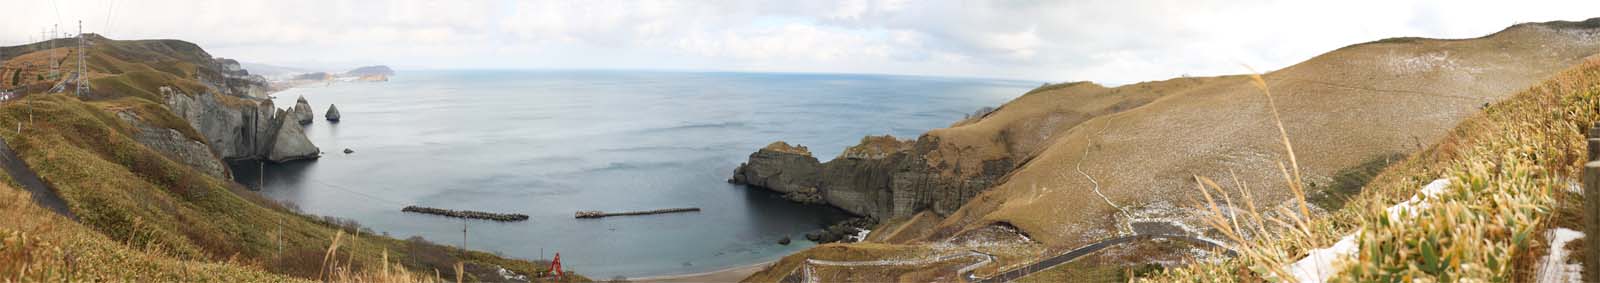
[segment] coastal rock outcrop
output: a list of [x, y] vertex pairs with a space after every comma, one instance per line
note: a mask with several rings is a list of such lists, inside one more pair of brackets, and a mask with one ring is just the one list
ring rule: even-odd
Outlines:
[[228, 172], [221, 160], [217, 158], [203, 142], [190, 138], [178, 130], [153, 126], [143, 121], [141, 117], [129, 111], [116, 112], [118, 117], [136, 128], [133, 138], [139, 142], [173, 160], [184, 164], [213, 177], [227, 179]]
[[806, 193], [815, 193], [816, 182], [820, 169], [820, 164], [804, 146], [792, 146], [785, 142], [779, 141], [771, 144], [750, 155], [749, 162], [743, 164], [736, 169], [730, 182], [766, 188], [783, 194]]
[[214, 151], [217, 157], [223, 159], [247, 159], [262, 156], [270, 145], [272, 133], [273, 106], [270, 100], [243, 98], [210, 93], [188, 94], [164, 86], [160, 90], [166, 100], [165, 105], [177, 116], [188, 122], [191, 127], [201, 135]]
[[338, 110], [335, 105], [330, 104], [329, 108], [325, 113], [325, 119], [331, 122], [338, 122], [342, 116]]
[[747, 162], [736, 168], [730, 182], [768, 189], [784, 194], [787, 199], [805, 203], [824, 203], [854, 214], [883, 219], [911, 215], [922, 210], [932, 210], [941, 214], [953, 213], [961, 204], [992, 184], [1013, 167], [1009, 157], [984, 162], [983, 170], [968, 177], [949, 176], [940, 173], [954, 164], [929, 162], [924, 156], [938, 150], [938, 138], [925, 135], [914, 142], [899, 140], [891, 136], [871, 136], [864, 138], [861, 143], [848, 149], [839, 157], [825, 163], [820, 163], [801, 147], [778, 141], [752, 154]]
[[[305, 135], [300, 123], [290, 119], [280, 119], [281, 121], [277, 128], [273, 144], [269, 153], [267, 159], [274, 162], [282, 162], [305, 159], [314, 159], [320, 157], [320, 149], [310, 142]], [[286, 111], [281, 111], [278, 115], [283, 116], [287, 115]]]
[[311, 107], [305, 98], [302, 96], [297, 98], [296, 105], [292, 109], [293, 116], [300, 125], [311, 124], [314, 119], [314, 115]]
[[[264, 159], [277, 162], [314, 158], [320, 153], [305, 135], [298, 118], [289, 111], [276, 109], [271, 100], [210, 93], [188, 94], [164, 86], [161, 91], [166, 100], [165, 104], [174, 114], [185, 121], [206, 140], [215, 158], [225, 160], [250, 159]], [[161, 144], [145, 143], [153, 148], [161, 148]]]

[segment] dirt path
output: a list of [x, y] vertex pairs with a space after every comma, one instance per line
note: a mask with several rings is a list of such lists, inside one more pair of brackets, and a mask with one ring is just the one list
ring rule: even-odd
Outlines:
[[34, 171], [27, 167], [26, 163], [5, 143], [4, 139], [0, 139], [0, 165], [11, 178], [25, 190], [31, 193], [33, 200], [40, 206], [48, 209], [75, 221], [77, 217], [69, 210], [64, 200], [57, 194], [55, 190], [44, 183]]

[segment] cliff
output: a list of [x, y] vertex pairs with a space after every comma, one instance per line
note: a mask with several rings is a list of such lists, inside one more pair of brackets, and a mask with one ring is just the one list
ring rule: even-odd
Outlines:
[[855, 214], [885, 219], [910, 215], [918, 211], [927, 210], [950, 213], [960, 206], [960, 200], [968, 199], [982, 189], [992, 184], [1012, 166], [1010, 158], [985, 161], [984, 171], [962, 178], [941, 175], [942, 168], [955, 165], [930, 166], [924, 156], [937, 150], [938, 138], [925, 135], [917, 141], [902, 141], [890, 136], [870, 136], [862, 139], [861, 144], [847, 148], [841, 156], [822, 164], [808, 153], [780, 149], [789, 147], [787, 143], [778, 142], [752, 154], [747, 162], [736, 168], [731, 182], [769, 189], [784, 194], [787, 199], [809, 203], [825, 203]]
[[[218, 158], [227, 160], [246, 159], [262, 159], [278, 162], [316, 158], [318, 151], [305, 135], [300, 126], [304, 121], [297, 116], [275, 109], [271, 100], [223, 96], [215, 94], [184, 94], [170, 88], [162, 88], [167, 106], [176, 116], [180, 117], [203, 136]], [[286, 129], [284, 125], [286, 121], [295, 125]], [[279, 149], [280, 145], [290, 147]]]

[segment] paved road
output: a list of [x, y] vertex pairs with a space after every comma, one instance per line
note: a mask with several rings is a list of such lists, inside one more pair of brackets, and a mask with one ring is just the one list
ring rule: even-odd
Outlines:
[[1213, 241], [1183, 235], [1143, 234], [1109, 239], [1083, 246], [1063, 254], [1044, 259], [1020, 268], [1009, 270], [988, 278], [976, 278], [975, 270], [992, 262], [994, 256], [974, 251], [964, 253], [917, 260], [887, 260], [848, 262], [817, 260], [806, 260], [801, 267], [780, 280], [780, 282], [790, 283], [814, 282], [818, 279], [811, 275], [811, 265], [840, 266], [920, 265], [972, 256], [984, 259], [960, 269], [957, 274], [968, 282], [984, 283], [999, 282], [1007, 282], [1068, 263], [1082, 257], [1112, 246], [1132, 242], [1159, 239], [1177, 240], [1225, 250], [1228, 256], [1235, 256], [1234, 252]]
[[55, 190], [42, 181], [36, 173], [6, 144], [4, 140], [0, 138], [0, 167], [18, 184], [31, 193], [34, 201], [39, 205], [75, 221], [77, 217], [68, 209], [64, 200], [57, 194]]
[[[1207, 240], [1181, 235], [1144, 234], [1120, 237], [1101, 241], [1078, 248], [1063, 254], [1041, 260], [1023, 267], [1003, 272], [988, 278], [978, 278], [970, 271], [961, 275], [969, 282], [981, 283], [1000, 282], [1007, 282], [1027, 276], [1034, 273], [1050, 269], [1073, 261], [1078, 258], [1112, 246], [1137, 241], [1142, 241], [1158, 239], [1165, 239], [1185, 241], [1200, 245], [1226, 249], [1217, 243]], [[1234, 251], [1228, 250], [1227, 254], [1232, 256]]]

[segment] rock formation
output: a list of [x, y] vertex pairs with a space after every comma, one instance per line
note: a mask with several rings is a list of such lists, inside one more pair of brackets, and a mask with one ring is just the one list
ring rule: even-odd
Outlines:
[[264, 76], [251, 74], [236, 60], [224, 58], [214, 58], [213, 62], [215, 66], [223, 76], [223, 84], [219, 86], [214, 84], [210, 84], [214, 87], [220, 87], [222, 92], [248, 97], [265, 98], [270, 88], [269, 84]]
[[213, 94], [187, 94], [164, 87], [160, 89], [167, 107], [177, 116], [188, 122], [207, 141], [220, 159], [247, 159], [262, 156], [271, 142], [272, 132], [273, 106], [270, 100], [249, 99]]
[[[283, 162], [304, 159], [314, 159], [320, 157], [320, 149], [315, 146], [306, 138], [300, 123], [289, 119], [280, 119], [281, 121], [275, 134], [275, 138], [270, 151], [267, 155], [267, 159], [274, 162]], [[280, 111], [280, 116], [285, 115], [286, 111]]]
[[224, 179], [228, 178], [228, 172], [221, 160], [217, 158], [203, 142], [189, 138], [180, 131], [168, 128], [154, 127], [143, 121], [141, 117], [129, 111], [116, 112], [118, 117], [136, 128], [133, 138], [148, 147], [164, 155], [169, 159], [185, 164], [203, 173], [217, 178]]
[[[306, 151], [304, 146], [315, 148], [304, 134], [297, 120], [286, 111], [275, 109], [271, 100], [242, 97], [211, 93], [189, 94], [163, 87], [161, 91], [167, 107], [177, 116], [188, 122], [206, 141], [216, 158], [225, 160], [246, 159], [265, 159], [279, 162], [299, 159], [314, 158], [318, 152], [314, 150]], [[293, 129], [283, 129], [284, 121], [293, 121]], [[292, 145], [296, 148], [274, 149], [278, 144]], [[163, 147], [158, 143], [146, 142], [149, 147], [156, 148]], [[201, 166], [196, 169], [206, 170]]]
[[333, 122], [338, 122], [341, 116], [338, 110], [335, 105], [330, 104], [329, 108], [325, 113], [325, 117], [328, 121]]
[[292, 110], [293, 117], [302, 125], [309, 124], [314, 120], [314, 115], [311, 107], [305, 98], [302, 96], [297, 98], [296, 104]]
[[792, 147], [783, 142], [777, 142], [752, 154], [747, 162], [736, 168], [730, 182], [768, 189], [784, 194], [787, 199], [807, 203], [823, 203], [837, 207], [854, 214], [883, 219], [911, 215], [920, 210], [929, 209], [942, 214], [954, 212], [959, 206], [985, 188], [992, 184], [1014, 166], [1009, 157], [984, 162], [982, 171], [968, 178], [941, 175], [940, 171], [953, 164], [931, 163], [923, 156], [938, 150], [938, 139], [925, 135], [914, 142], [898, 140], [889, 136], [863, 138], [861, 144], [847, 149], [840, 157], [825, 163], [820, 163], [801, 147]]

